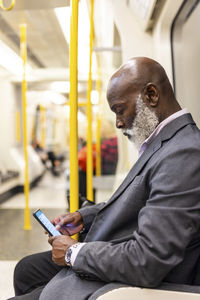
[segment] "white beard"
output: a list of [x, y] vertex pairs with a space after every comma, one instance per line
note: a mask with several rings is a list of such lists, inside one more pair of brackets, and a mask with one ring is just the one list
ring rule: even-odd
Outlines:
[[123, 134], [127, 135], [130, 141], [133, 142], [138, 150], [142, 144], [151, 134], [155, 129], [159, 123], [158, 117], [156, 116], [155, 112], [152, 112], [146, 105], [143, 101], [140, 93], [136, 101], [136, 116], [130, 129], [124, 129], [122, 130]]

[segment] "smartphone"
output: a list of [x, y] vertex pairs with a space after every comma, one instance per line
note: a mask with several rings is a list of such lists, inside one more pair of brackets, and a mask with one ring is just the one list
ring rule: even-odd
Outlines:
[[39, 209], [33, 213], [33, 215], [36, 219], [43, 227], [51, 236], [55, 236], [62, 235], [50, 221], [43, 212]]

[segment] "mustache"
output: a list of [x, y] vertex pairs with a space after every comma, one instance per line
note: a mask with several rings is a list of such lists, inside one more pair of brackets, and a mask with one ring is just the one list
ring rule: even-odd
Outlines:
[[152, 112], [145, 104], [142, 99], [140, 95], [139, 94], [136, 104], [136, 114], [131, 126], [128, 128], [122, 128], [122, 132], [130, 141], [134, 143], [137, 149], [139, 149], [142, 144], [151, 134], [155, 129], [157, 126], [159, 122], [155, 112]]
[[132, 130], [133, 129], [122, 129], [123, 136], [124, 135], [128, 137], [128, 138], [132, 136], [133, 135]]

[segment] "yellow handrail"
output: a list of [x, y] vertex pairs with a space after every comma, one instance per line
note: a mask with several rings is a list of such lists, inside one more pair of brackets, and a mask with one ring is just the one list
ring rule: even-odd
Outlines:
[[100, 133], [101, 125], [102, 112], [101, 101], [101, 82], [100, 75], [101, 77], [100, 66], [100, 58], [99, 60], [97, 56], [97, 64], [98, 68], [97, 71], [98, 79], [96, 83], [96, 90], [98, 91], [99, 97], [98, 110], [96, 124], [96, 176], [100, 176], [101, 174], [101, 137]]
[[3, 3], [3, 0], [0, 0], [0, 6], [2, 9], [7, 11], [12, 10], [15, 4], [15, 0], [12, 0], [10, 6], [9, 7], [5, 7]]
[[75, 211], [79, 208], [79, 204], [78, 173], [78, 135], [77, 112], [77, 71], [78, 43], [78, 0], [71, 0], [71, 9], [70, 32], [70, 92], [69, 96], [70, 102], [70, 142], [69, 140], [70, 148], [70, 213]]
[[[78, 107], [82, 107], [87, 106], [87, 102], [79, 102], [77, 103]], [[70, 101], [69, 103], [68, 101], [63, 104], [65, 105], [70, 105]]]
[[87, 198], [92, 201], [93, 201], [93, 163], [92, 142], [92, 106], [91, 101], [92, 81], [92, 51], [93, 47], [94, 27], [93, 18], [94, 4], [94, 0], [90, 0], [91, 5], [90, 20], [90, 43], [89, 64], [89, 74], [88, 79], [87, 100], [87, 118], [88, 122], [87, 135]]
[[36, 140], [36, 125], [35, 118], [33, 115], [32, 119], [32, 123], [31, 136], [31, 140], [32, 142]]
[[23, 63], [23, 69], [22, 88], [22, 92], [23, 112], [23, 141], [24, 149], [25, 169], [24, 168], [25, 176], [25, 181], [24, 186], [25, 200], [24, 221], [24, 229], [26, 230], [30, 230], [31, 228], [30, 219], [29, 198], [29, 187], [28, 166], [28, 162], [27, 141], [27, 128], [26, 107], [26, 93], [27, 89], [26, 74], [27, 53], [26, 36], [26, 25], [21, 23], [20, 28], [20, 48], [21, 56]]
[[98, 113], [97, 117], [96, 126], [96, 176], [100, 176], [101, 174], [101, 140], [100, 133], [101, 123], [101, 119]]
[[21, 139], [20, 130], [20, 112], [18, 111], [16, 111], [16, 142], [19, 143], [20, 143]]
[[102, 85], [101, 78], [101, 68], [100, 55], [98, 54], [96, 55], [97, 61], [97, 74], [96, 89], [99, 95], [98, 108], [96, 123], [97, 128], [96, 129], [96, 176], [101, 176], [102, 169], [101, 168], [101, 130], [102, 122], [103, 104], [101, 90]]
[[40, 105], [40, 116], [41, 132], [41, 145], [44, 150], [45, 146], [45, 141], [46, 135], [45, 128], [46, 118], [45, 113], [46, 111], [44, 106], [42, 105]]
[[56, 149], [56, 137], [57, 125], [58, 121], [56, 117], [54, 117], [53, 122], [53, 150], [56, 154], [57, 147]]

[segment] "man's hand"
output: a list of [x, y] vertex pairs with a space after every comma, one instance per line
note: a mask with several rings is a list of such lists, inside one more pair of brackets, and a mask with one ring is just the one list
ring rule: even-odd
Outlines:
[[63, 235], [70, 235], [70, 236], [80, 232], [83, 228], [83, 220], [81, 215], [79, 212], [76, 212], [72, 213], [68, 213], [60, 216], [52, 220], [52, 222], [56, 227], [56, 229], [60, 231]]
[[67, 251], [70, 246], [77, 243], [77, 241], [68, 236], [65, 236], [64, 235], [60, 236], [50, 237], [48, 241], [52, 246], [52, 259], [57, 265], [62, 266], [66, 266], [65, 257]]

